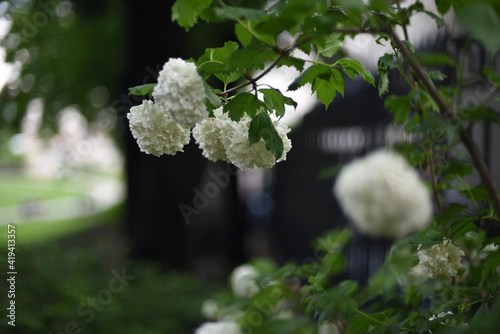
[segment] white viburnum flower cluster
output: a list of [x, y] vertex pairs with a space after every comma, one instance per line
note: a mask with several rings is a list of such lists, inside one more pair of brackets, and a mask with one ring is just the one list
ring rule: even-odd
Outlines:
[[427, 189], [420, 179], [417, 173], [402, 156], [394, 152], [381, 150], [373, 153], [363, 158], [355, 160], [344, 167], [337, 178], [333, 191], [346, 215], [362, 233], [377, 237], [400, 238], [425, 228], [430, 221], [432, 210], [431, 198]]
[[251, 118], [245, 114], [240, 121], [233, 121], [220, 108], [214, 111], [214, 117], [206, 119], [196, 125], [193, 129], [193, 135], [206, 158], [212, 161], [222, 160], [233, 164], [243, 170], [250, 169], [255, 167], [264, 168], [271, 168], [275, 163], [286, 160], [286, 155], [291, 148], [291, 142], [287, 135], [290, 130], [286, 125], [280, 123], [274, 118], [273, 124], [278, 134], [283, 141], [284, 149], [282, 156], [276, 160], [274, 155], [266, 149], [265, 142], [263, 139], [251, 146], [248, 137], [248, 133], [251, 121]]
[[155, 102], [165, 113], [184, 127], [190, 129], [197, 123], [208, 117], [208, 112], [205, 105], [206, 93], [205, 93], [203, 80], [197, 71], [195, 64], [183, 60], [178, 58], [171, 58], [164, 66], [159, 74], [158, 83], [154, 88], [153, 95]]
[[242, 298], [250, 298], [258, 292], [261, 290], [257, 284], [256, 280], [259, 276], [259, 272], [255, 268], [255, 267], [249, 264], [244, 264], [234, 269], [230, 277], [230, 283], [233, 294], [237, 297]]
[[461, 264], [461, 259], [464, 254], [463, 250], [452, 244], [449, 240], [444, 240], [442, 243], [434, 245], [429, 249], [418, 251], [419, 263], [423, 270], [429, 277], [438, 279], [442, 281], [448, 281], [457, 275], [457, 271], [465, 267]]
[[182, 150], [184, 146], [190, 141], [190, 131], [171, 119], [151, 101], [144, 100], [141, 105], [132, 107], [127, 115], [129, 122], [130, 129], [139, 146], [141, 151], [150, 154], [157, 156], [164, 154], [168, 154], [173, 155]]
[[235, 321], [231, 321], [227, 320], [225, 321], [211, 322], [207, 322], [203, 324], [195, 330], [195, 334], [238, 334], [242, 333], [240, 325]]

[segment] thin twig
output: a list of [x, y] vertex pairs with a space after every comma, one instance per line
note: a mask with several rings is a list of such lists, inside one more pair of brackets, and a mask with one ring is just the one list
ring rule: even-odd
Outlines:
[[[247, 86], [251, 84], [254, 84], [272, 70], [279, 62], [283, 58], [291, 54], [291, 52], [298, 48], [300, 46], [312, 40], [313, 38], [311, 35], [300, 40], [295, 44], [288, 49], [282, 50], [277, 51], [279, 54], [277, 58], [258, 76], [246, 82], [220, 93], [215, 94], [219, 96], [223, 96], [229, 94]], [[372, 29], [348, 28], [341, 28], [337, 29], [333, 29], [330, 33], [343, 33], [347, 34], [354, 33], [367, 33], [371, 34], [380, 33], [382, 32], [380, 30]]]
[[[456, 115], [448, 103], [425, 72], [419, 62], [408, 48], [399, 38], [392, 28], [386, 26], [385, 31], [402, 52], [406, 60], [430, 95], [448, 119], [452, 121], [456, 119]], [[497, 215], [500, 216], [500, 196], [492, 179], [487, 166], [476, 145], [471, 136], [470, 132], [460, 126], [460, 138], [470, 155], [483, 183], [486, 187], [490, 196]]]

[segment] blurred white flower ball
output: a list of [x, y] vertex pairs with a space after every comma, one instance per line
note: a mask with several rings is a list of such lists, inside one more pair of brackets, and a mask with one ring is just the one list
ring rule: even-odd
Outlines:
[[216, 302], [211, 299], [206, 299], [203, 303], [201, 307], [201, 314], [207, 319], [216, 319], [217, 317], [218, 312], [220, 311], [220, 307], [219, 306]]
[[406, 161], [402, 156], [394, 152], [380, 150], [352, 162], [345, 166], [340, 173], [335, 184], [333, 191], [346, 215], [362, 233], [377, 237], [401, 238], [426, 227], [430, 221], [432, 210], [431, 198], [427, 189], [420, 179], [417, 173]]
[[249, 264], [244, 264], [234, 269], [230, 277], [230, 283], [233, 294], [237, 297], [242, 298], [250, 298], [257, 293], [260, 289], [255, 280], [259, 277], [259, 272], [255, 268], [255, 267]]

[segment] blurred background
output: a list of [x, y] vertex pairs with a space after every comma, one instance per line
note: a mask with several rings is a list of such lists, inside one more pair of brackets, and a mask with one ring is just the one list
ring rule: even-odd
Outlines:
[[[331, 193], [333, 178], [340, 165], [378, 147], [404, 141], [403, 131], [390, 125], [391, 120], [376, 89], [361, 82], [346, 82], [345, 97], [338, 96], [327, 111], [317, 105], [307, 88], [294, 97], [299, 103], [298, 115], [289, 119], [293, 148], [285, 161], [272, 170], [238, 171], [226, 164], [207, 161], [193, 142], [181, 154], [159, 158], [141, 153], [129, 131], [126, 113], [143, 99], [127, 95], [129, 87], [154, 82], [164, 63], [171, 57], [199, 58], [207, 47], [218, 47], [228, 40], [235, 40], [232, 24], [198, 24], [187, 33], [170, 20], [170, 9], [174, 1], [62, 0], [15, 0], [0, 2], [0, 231], [1, 260], [6, 259], [7, 224], [16, 225], [16, 298], [17, 316], [15, 329], [0, 321], [0, 333], [64, 333], [76, 331], [95, 333], [190, 333], [204, 320], [200, 313], [201, 303], [214, 293], [226, 288], [228, 275], [234, 267], [252, 258], [266, 256], [281, 264], [291, 260], [301, 263], [316, 259], [310, 244], [323, 231], [346, 224]], [[391, 241], [358, 237], [349, 254], [351, 264], [348, 275], [362, 282], [370, 276], [381, 262]], [[488, 87], [475, 76], [486, 60], [498, 68], [500, 62], [486, 57], [472, 44], [466, 52], [470, 57], [471, 97], [479, 100]], [[499, 135], [484, 125], [477, 135], [493, 171], [499, 162], [492, 153]], [[449, 37], [435, 30], [420, 38], [422, 47], [450, 51]], [[368, 42], [362, 40], [350, 45], [352, 54], [369, 49]], [[284, 74], [279, 72], [270, 76], [278, 88]], [[393, 93], [404, 93], [395, 77], [391, 89]], [[6, 295], [7, 287], [2, 279], [0, 295]], [[466, 37], [459, 34], [453, 40], [458, 41]]]

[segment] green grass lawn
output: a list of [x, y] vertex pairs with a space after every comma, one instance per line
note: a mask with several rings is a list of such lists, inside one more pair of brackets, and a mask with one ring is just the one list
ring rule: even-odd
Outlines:
[[[19, 205], [30, 200], [35, 200], [39, 203], [49, 200], [73, 196], [81, 196], [82, 193], [89, 184], [88, 180], [82, 177], [78, 178], [62, 180], [46, 180], [29, 177], [19, 173], [0, 173], [0, 208]], [[34, 221], [12, 222], [16, 227], [18, 242], [26, 245], [30, 244], [45, 243], [63, 237], [84, 231], [90, 228], [100, 222], [116, 221], [123, 209], [123, 205], [119, 204], [94, 215], [49, 221], [39, 222]], [[5, 240], [7, 227], [0, 225], [0, 240]]]
[[[0, 207], [15, 205], [27, 200], [34, 199], [41, 201], [64, 197], [65, 196], [78, 194], [77, 187], [78, 184], [73, 181], [64, 183], [60, 181], [46, 180], [31, 178], [20, 174], [11, 173], [7, 174], [0, 174]], [[73, 187], [73, 191], [69, 190]]]

